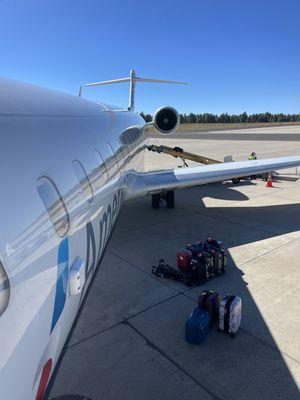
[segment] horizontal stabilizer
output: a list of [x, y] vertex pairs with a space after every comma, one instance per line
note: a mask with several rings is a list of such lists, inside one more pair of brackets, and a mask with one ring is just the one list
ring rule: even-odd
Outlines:
[[[106, 81], [102, 81], [89, 83], [84, 85], [86, 87], [92, 87], [106, 85], [113, 84], [117, 83], [130, 82], [129, 102], [128, 106], [128, 110], [130, 111], [134, 111], [134, 103], [135, 83], [138, 82], [159, 83], [162, 84], [188, 84], [185, 82], [167, 80], [163, 80], [148, 78], [141, 78], [136, 76], [134, 70], [130, 70], [130, 76], [128, 77], [110, 80]], [[80, 86], [79, 93], [79, 97], [81, 97], [83, 88], [84, 87]]]
[[98, 86], [102, 85], [106, 85], [110, 84], [126, 82], [130, 81], [130, 78], [119, 78], [121, 79], [117, 79], [105, 81], [90, 83], [86, 84], [85, 87]]

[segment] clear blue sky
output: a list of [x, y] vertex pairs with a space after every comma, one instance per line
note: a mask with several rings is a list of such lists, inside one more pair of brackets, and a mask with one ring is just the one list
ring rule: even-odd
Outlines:
[[[162, 0], [158, 1], [128, 0], [0, 0], [0, 67], [1, 75], [76, 94], [80, 84], [97, 80], [103, 80], [126, 76], [131, 68], [135, 68], [138, 75], [166, 79], [185, 80], [189, 82], [188, 86], [159, 86], [147, 84], [139, 85], [136, 95], [137, 109], [152, 113], [158, 106], [169, 104], [174, 106], [181, 112], [228, 112], [232, 113], [249, 112], [275, 112], [300, 113], [300, 0], [294, 0]], [[127, 85], [90, 89], [85, 92], [88, 97], [97, 98], [108, 103], [122, 105], [127, 103]]]

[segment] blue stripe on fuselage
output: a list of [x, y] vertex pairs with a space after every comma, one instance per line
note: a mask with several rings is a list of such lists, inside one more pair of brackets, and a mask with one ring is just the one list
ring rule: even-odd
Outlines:
[[68, 271], [68, 261], [69, 257], [68, 244], [68, 237], [62, 240], [58, 249], [57, 274], [57, 278], [54, 308], [51, 327], [51, 334], [53, 330], [62, 313], [65, 304], [67, 291]]

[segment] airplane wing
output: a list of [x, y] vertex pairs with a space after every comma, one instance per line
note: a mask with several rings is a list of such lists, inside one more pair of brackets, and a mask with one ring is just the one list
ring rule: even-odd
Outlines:
[[230, 180], [234, 178], [243, 177], [260, 174], [266, 172], [300, 166], [300, 156], [294, 157], [284, 157], [268, 159], [246, 161], [214, 164], [194, 167], [177, 168], [173, 170], [169, 170], [136, 174], [129, 179], [128, 192], [128, 197], [131, 198], [143, 196], [166, 190], [172, 190], [184, 188], [222, 181]]

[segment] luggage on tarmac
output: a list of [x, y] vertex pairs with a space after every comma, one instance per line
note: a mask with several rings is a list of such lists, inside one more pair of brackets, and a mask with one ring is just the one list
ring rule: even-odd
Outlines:
[[206, 273], [206, 281], [213, 279], [214, 275], [214, 259], [212, 255], [202, 250], [201, 252], [197, 254], [196, 259], [200, 260], [204, 265], [205, 263]]
[[205, 244], [204, 249], [208, 252], [213, 256], [214, 260], [214, 269], [215, 275], [221, 275], [225, 273], [227, 264], [226, 253], [226, 251], [222, 249], [214, 248], [213, 246]]
[[241, 321], [242, 303], [240, 297], [233, 295], [225, 295], [220, 302], [219, 313], [219, 330], [229, 333], [233, 338], [240, 327]]
[[152, 266], [152, 273], [159, 277], [163, 277], [183, 282], [186, 286], [200, 285], [220, 274], [224, 273], [226, 268], [226, 252], [222, 247], [222, 242], [216, 240], [209, 237], [205, 242], [198, 241], [200, 242], [186, 245], [186, 249], [180, 249], [176, 255], [178, 269], [173, 268], [162, 260], [159, 260], [158, 266]]
[[194, 344], [201, 344], [205, 339], [208, 333], [209, 329], [209, 321], [210, 321], [208, 312], [197, 307], [196, 307], [189, 316], [186, 321], [185, 328], [185, 338], [187, 342]]
[[203, 245], [202, 247], [202, 242], [199, 242], [195, 244], [189, 244], [187, 245], [187, 249], [191, 252], [193, 259], [199, 259], [199, 264], [203, 264], [206, 263], [206, 276], [205, 280], [209, 280], [213, 278], [215, 274], [214, 271], [214, 259], [213, 255], [205, 251]]
[[177, 260], [177, 265], [179, 270], [184, 273], [188, 272], [190, 265], [192, 254], [191, 252], [187, 250], [181, 249], [182, 250], [178, 251], [176, 256]]
[[[196, 243], [187, 245], [185, 249], [180, 249], [176, 255], [178, 269], [173, 268], [162, 259], [159, 260], [158, 265], [152, 267], [152, 273], [158, 277], [162, 277], [181, 282], [190, 287], [203, 284], [215, 277], [224, 273], [227, 265], [226, 260], [227, 254], [221, 242], [209, 237], [204, 243], [200, 241]], [[185, 324], [185, 338], [188, 343], [201, 344], [216, 321], [218, 324], [218, 330], [230, 334], [233, 338], [238, 330], [241, 323], [242, 301], [240, 297], [233, 295], [227, 295], [220, 299], [219, 293], [213, 290], [203, 290], [198, 299], [198, 305], [188, 317]]]
[[214, 323], [219, 320], [219, 313], [220, 297], [219, 293], [213, 290], [204, 290], [200, 295], [198, 299], [198, 304], [199, 308], [204, 310], [208, 312], [210, 317], [210, 328], [212, 328]]
[[165, 262], [163, 259], [160, 259], [158, 265], [159, 266], [152, 266], [152, 273], [159, 277], [163, 277], [174, 280], [179, 281], [183, 281], [184, 279], [184, 275], [180, 272], [174, 268], [167, 264]]
[[190, 254], [194, 257], [196, 257], [196, 256], [203, 251], [203, 247], [201, 243], [202, 242], [197, 242], [197, 243], [190, 244], [192, 243], [187, 244], [186, 249], [192, 253]]
[[241, 320], [241, 298], [234, 295], [227, 295], [223, 297], [221, 301], [218, 293], [213, 290], [205, 290], [199, 295], [198, 306], [192, 312], [187, 319], [185, 325], [185, 338], [188, 343], [199, 344], [203, 342], [209, 331], [213, 326], [214, 321], [218, 321], [219, 330], [228, 333], [233, 337], [234, 337], [240, 326]]
[[152, 266], [152, 274], [156, 275], [158, 277], [163, 277], [168, 279], [177, 281], [182, 282], [188, 287], [192, 287], [194, 283], [190, 274], [184, 274], [174, 268], [173, 268], [162, 259], [160, 259], [158, 265], [159, 266]]
[[215, 251], [215, 273], [217, 276], [220, 275], [224, 274], [226, 272], [227, 264], [227, 258], [226, 251], [222, 249], [217, 249], [212, 251]]
[[197, 258], [192, 258], [191, 261], [190, 271], [191, 277], [195, 285], [200, 285], [206, 282], [209, 278], [210, 274], [209, 270], [209, 266], [204, 256], [198, 255]]
[[207, 267], [207, 273], [206, 280], [210, 280], [214, 278], [215, 274], [214, 261], [214, 255], [210, 254], [209, 252], [203, 251], [201, 253], [204, 258], [206, 259]]
[[218, 276], [224, 273], [225, 273], [227, 265], [227, 256], [226, 252], [222, 247], [222, 242], [211, 238], [209, 238], [204, 242], [200, 242], [200, 240], [197, 244], [198, 248], [201, 247], [204, 251], [208, 253], [213, 257], [214, 271], [214, 275]]
[[210, 237], [206, 239], [206, 244], [211, 245], [215, 248], [217, 248], [221, 249], [222, 247], [222, 241], [219, 241]]
[[221, 254], [222, 256], [222, 262], [223, 264], [222, 269], [222, 273], [224, 273], [226, 269], [227, 265], [227, 254], [224, 248], [223, 247], [222, 241], [218, 241], [214, 239], [210, 238], [208, 238], [205, 243], [206, 243], [207, 246], [215, 250], [216, 252]]

